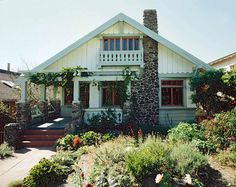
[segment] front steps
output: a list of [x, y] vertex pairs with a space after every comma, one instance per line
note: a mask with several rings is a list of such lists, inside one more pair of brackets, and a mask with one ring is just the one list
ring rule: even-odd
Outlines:
[[27, 129], [29, 130], [24, 130], [19, 137], [19, 141], [17, 145], [17, 148], [32, 147], [52, 147], [58, 139], [64, 136], [64, 130], [52, 129]]

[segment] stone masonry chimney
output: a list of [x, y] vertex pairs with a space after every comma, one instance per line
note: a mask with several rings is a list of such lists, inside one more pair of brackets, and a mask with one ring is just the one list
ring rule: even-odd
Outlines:
[[[132, 83], [132, 95], [134, 99], [133, 107], [134, 119], [137, 123], [148, 125], [158, 125], [159, 121], [159, 90], [158, 67], [158, 43], [154, 40], [147, 36], [143, 36], [143, 41], [144, 66], [142, 74], [139, 80]], [[158, 32], [157, 17], [156, 10], [144, 10], [143, 19], [144, 26], [152, 30], [157, 33]]]

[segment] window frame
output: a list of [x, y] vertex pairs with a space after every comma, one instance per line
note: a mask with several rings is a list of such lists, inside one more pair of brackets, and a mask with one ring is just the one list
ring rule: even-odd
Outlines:
[[[102, 40], [102, 47], [103, 51], [132, 51], [136, 51], [140, 50], [140, 38], [138, 37], [104, 37]], [[111, 50], [110, 42], [112, 39], [114, 42], [114, 48], [115, 49]], [[120, 45], [119, 46], [119, 50], [116, 49], [117, 46], [116, 45], [117, 40], [119, 40]], [[105, 40], [107, 40], [107, 45], [108, 45], [106, 50], [105, 49]], [[137, 50], [136, 48], [136, 44], [135, 46], [136, 39], [138, 41]], [[124, 40], [126, 44], [126, 49], [124, 49]], [[132, 48], [130, 45], [130, 40], [132, 40]]]
[[[186, 106], [186, 100], [185, 102], [186, 97], [186, 93], [185, 92], [186, 88], [185, 84], [185, 79], [178, 78], [174, 79], [175, 78], [171, 79], [165, 78], [160, 80], [160, 107], [165, 108], [171, 107], [172, 108], [176, 108], [181, 107], [181, 108]], [[171, 90], [171, 104], [163, 104], [162, 98], [163, 100], [162, 88], [170, 88]], [[182, 103], [180, 104], [174, 104], [174, 100], [173, 89], [176, 88], [182, 88]], [[163, 85], [163, 81], [169, 82], [172, 81], [181, 81], [182, 83], [182, 85], [173, 85], [169, 84]]]
[[[119, 96], [116, 95], [115, 86], [115, 82], [117, 81], [104, 81], [102, 82], [101, 91], [101, 107], [103, 107], [103, 108], [108, 106], [106, 101], [105, 103], [104, 100], [104, 96], [103, 98], [104, 90], [104, 89], [108, 89], [108, 84], [112, 84], [111, 87], [112, 85], [111, 96], [111, 103], [112, 101], [111, 106], [114, 107], [121, 107], [121, 103], [119, 99]], [[107, 83], [106, 84], [106, 85], [103, 84]], [[118, 101], [118, 105], [117, 103]]]

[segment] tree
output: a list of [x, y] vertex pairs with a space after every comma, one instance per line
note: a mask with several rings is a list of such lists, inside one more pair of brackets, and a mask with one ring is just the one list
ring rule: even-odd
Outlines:
[[236, 73], [235, 71], [229, 72], [225, 72], [221, 69], [222, 70], [207, 70], [209, 71], [199, 70], [196, 74], [196, 75], [191, 78], [190, 83], [191, 90], [195, 92], [192, 96], [192, 99], [194, 103], [199, 103], [207, 114], [207, 115], [211, 115], [218, 112], [230, 110], [236, 106], [235, 100], [236, 96]]

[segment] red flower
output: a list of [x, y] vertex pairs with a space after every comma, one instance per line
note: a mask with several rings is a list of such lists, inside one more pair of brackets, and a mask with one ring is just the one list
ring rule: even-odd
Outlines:
[[78, 135], [76, 135], [73, 140], [73, 147], [78, 148], [81, 142], [80, 139]]

